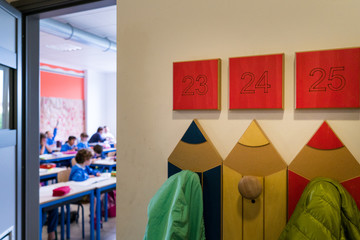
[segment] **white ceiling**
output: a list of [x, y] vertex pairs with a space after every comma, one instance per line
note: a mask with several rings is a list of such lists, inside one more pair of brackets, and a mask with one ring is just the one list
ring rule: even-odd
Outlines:
[[[116, 52], [109, 51], [105, 52], [101, 49], [92, 46], [88, 46], [71, 40], [68, 40], [42, 32], [40, 32], [40, 62], [45, 63], [52, 64], [64, 67], [73, 68], [80, 70], [86, 70], [90, 69], [102, 72], [116, 72]], [[106, 37], [116, 43], [116, 6], [112, 6], [88, 11], [81, 12], [64, 15], [52, 18], [58, 21], [71, 24], [72, 26], [97, 35], [101, 37]], [[61, 46], [65, 44], [69, 44], [83, 48], [81, 50], [71, 51], [59, 51], [45, 46]]]

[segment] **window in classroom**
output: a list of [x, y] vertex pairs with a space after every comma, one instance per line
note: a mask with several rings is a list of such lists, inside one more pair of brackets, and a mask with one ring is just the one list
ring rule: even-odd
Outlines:
[[4, 66], [0, 65], [0, 129], [5, 129], [11, 127], [9, 126], [10, 106], [10, 98], [9, 75], [10, 69]]

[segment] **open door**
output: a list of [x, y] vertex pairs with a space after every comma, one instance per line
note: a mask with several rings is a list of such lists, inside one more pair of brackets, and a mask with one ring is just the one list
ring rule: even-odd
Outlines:
[[22, 236], [15, 236], [21, 234], [21, 213], [22, 209], [21, 198], [22, 193], [21, 188], [21, 138], [21, 63], [21, 14], [7, 3], [2, 0], [0, 0], [0, 96], [0, 187], [1, 191], [0, 204], [0, 240], [6, 239], [7, 240], [20, 239]]

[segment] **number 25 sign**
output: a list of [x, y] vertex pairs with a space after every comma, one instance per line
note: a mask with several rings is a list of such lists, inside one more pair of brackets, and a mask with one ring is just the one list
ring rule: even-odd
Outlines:
[[183, 62], [173, 62], [173, 110], [194, 110], [207, 109], [216, 110], [220, 109], [220, 59], [214, 59], [210, 60], [193, 61]]
[[274, 54], [272, 55], [254, 56], [230, 58], [229, 60], [230, 82], [230, 109], [282, 109], [282, 97], [283, 89], [282, 91], [283, 75], [283, 54]]
[[359, 90], [360, 74], [360, 48], [352, 48], [350, 49], [345, 49], [305, 52], [296, 53], [296, 108], [360, 108]]

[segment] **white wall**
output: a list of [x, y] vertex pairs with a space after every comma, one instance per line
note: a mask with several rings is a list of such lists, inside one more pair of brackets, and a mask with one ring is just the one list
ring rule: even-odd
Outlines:
[[[293, 1], [285, 0], [265, 1], [229, 0], [225, 1], [207, 0], [192, 0], [174, 1], [170, 0], [140, 1], [123, 0], [118, 2], [118, 92], [117, 96], [118, 122], [118, 158], [117, 239], [142, 239], [145, 229], [147, 218], [146, 214], [148, 202], [167, 177], [167, 159], [170, 154], [186, 130], [193, 118], [199, 118], [202, 125], [223, 158], [225, 158], [251, 122], [255, 118], [287, 163], [290, 163], [325, 119], [330, 125], [356, 158], [360, 161], [360, 110], [294, 110], [294, 52], [311, 50], [341, 48], [359, 46], [360, 34], [360, 25], [359, 16], [360, 2], [355, 0], [343, 1], [314, 0]], [[267, 110], [228, 111], [228, 57], [278, 53], [285, 52], [285, 86], [284, 111]], [[204, 59], [209, 58], [222, 58], [222, 111], [172, 111], [172, 62], [177, 61]]]
[[110, 127], [111, 132], [115, 135], [116, 131], [116, 73], [109, 73], [99, 72], [92, 70], [87, 70], [85, 79], [86, 117], [86, 129], [89, 136], [96, 132], [98, 127], [106, 125]]
[[116, 117], [117, 117], [116, 113], [117, 109], [116, 96], [117, 89], [116, 88], [116, 73], [106, 73], [105, 75], [106, 83], [105, 87], [106, 97], [105, 95], [106, 103], [106, 114], [105, 125], [109, 127], [111, 133], [116, 137], [117, 126], [116, 125]]

